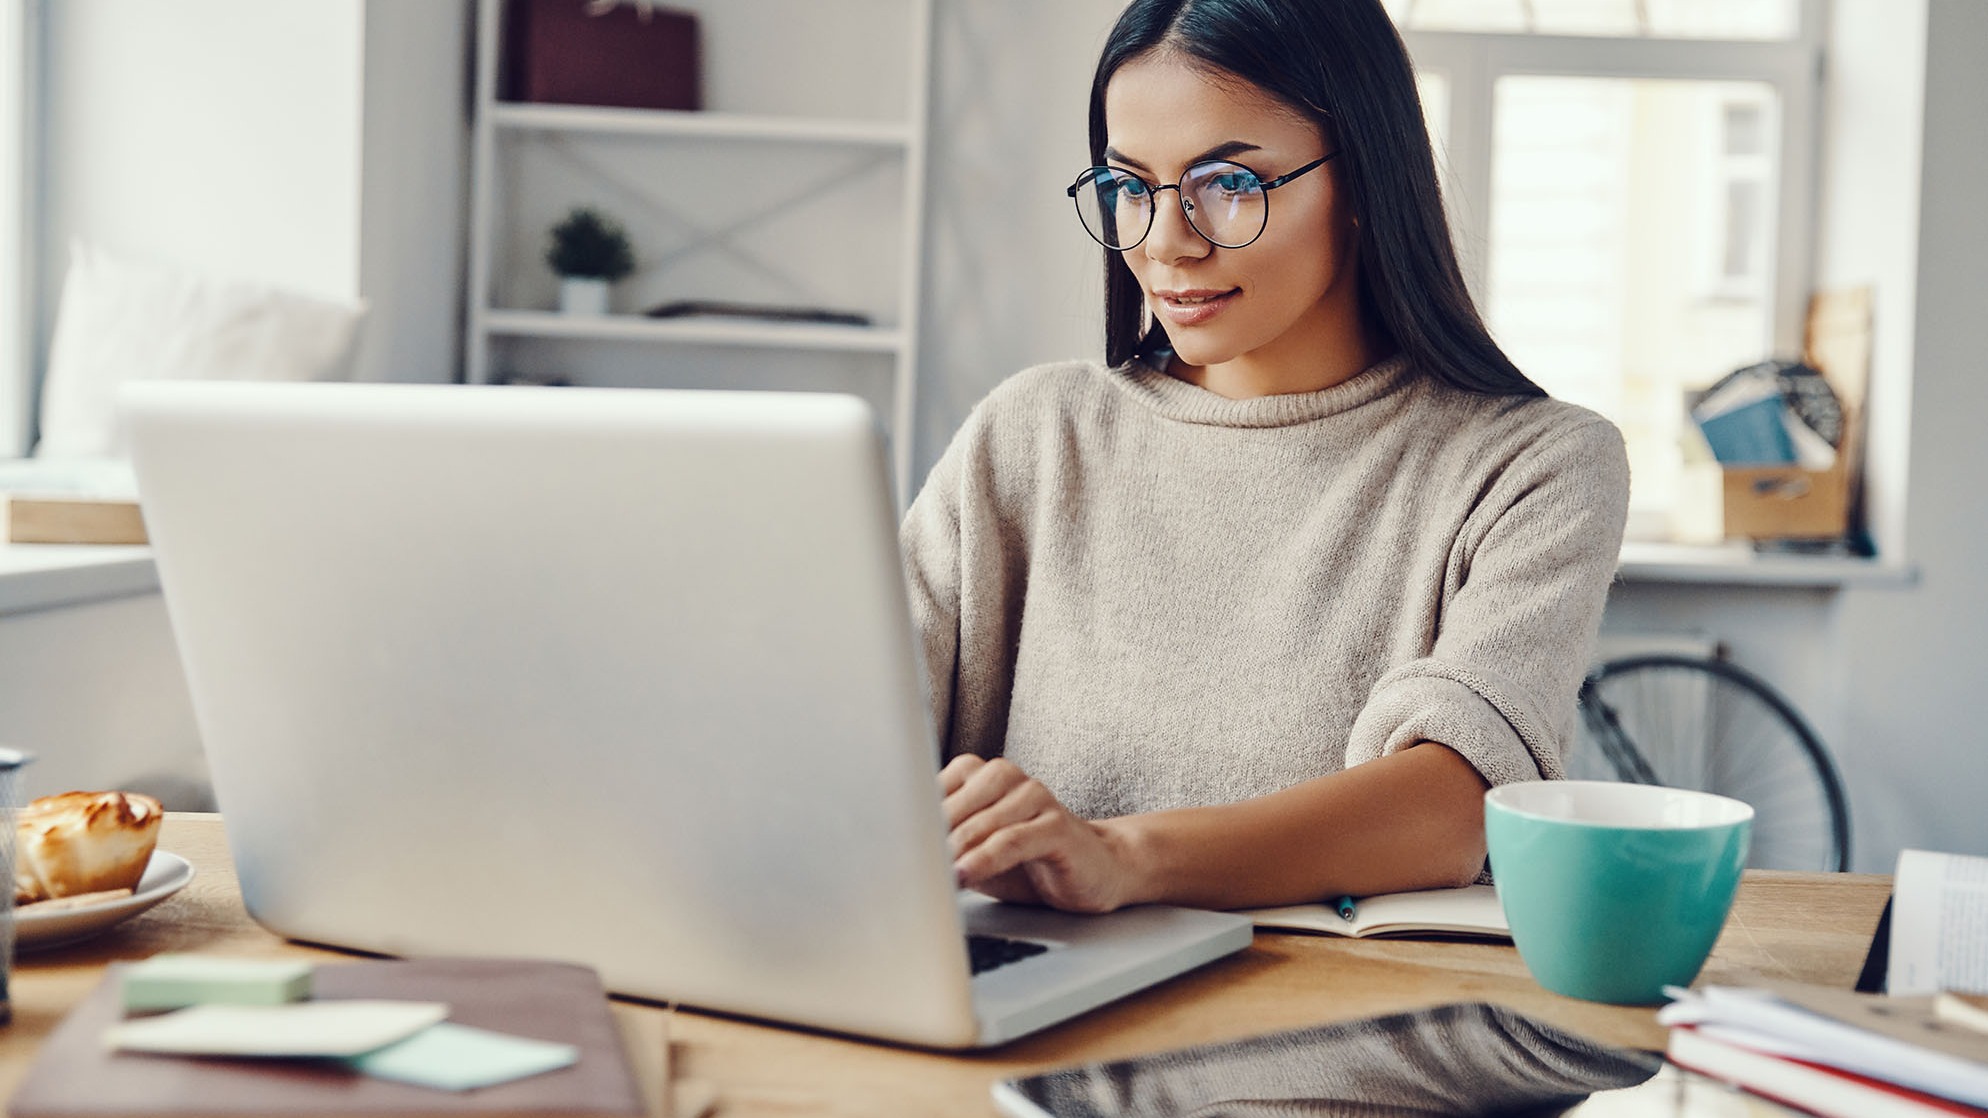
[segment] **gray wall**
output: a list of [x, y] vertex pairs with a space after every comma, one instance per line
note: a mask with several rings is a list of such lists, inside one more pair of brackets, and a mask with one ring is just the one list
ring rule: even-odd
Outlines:
[[354, 361], [358, 379], [448, 382], [460, 375], [467, 212], [469, 68], [471, 13], [470, 0], [366, 0], [363, 44], [357, 293], [369, 302], [368, 323]]
[[1980, 64], [1988, 48], [1988, 5], [1975, 0], [1931, 0], [1927, 13], [1923, 148], [1916, 245], [1916, 318], [1882, 327], [1910, 331], [1914, 355], [1908, 415], [1910, 437], [1905, 519], [1906, 557], [1921, 568], [1920, 585], [1908, 591], [1846, 591], [1835, 636], [1841, 667], [1828, 684], [1847, 699], [1840, 747], [1852, 771], [1858, 810], [1868, 824], [1859, 845], [1861, 868], [1889, 871], [1899, 845], [1988, 854], [1988, 817], [1980, 798], [1988, 783], [1988, 747], [1979, 716], [1988, 678], [1982, 647], [1988, 628], [1988, 587], [1982, 574], [1988, 553], [1987, 440], [1981, 434], [1988, 403], [1988, 218], [1982, 207], [1988, 164], [1983, 122], [1988, 120], [1988, 74]]
[[1105, 35], [1122, 4], [1117, 0], [940, 0], [936, 11], [924, 307], [922, 314], [914, 476], [923, 478], [973, 404], [1003, 378], [1034, 363], [1102, 354], [1102, 251], [1085, 235], [1064, 189], [1089, 162], [1085, 121], [1091, 72]]

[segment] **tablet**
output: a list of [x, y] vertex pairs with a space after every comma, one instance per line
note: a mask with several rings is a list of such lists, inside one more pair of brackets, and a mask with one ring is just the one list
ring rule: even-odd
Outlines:
[[997, 1107], [1012, 1118], [1114, 1118], [1138, 1115], [1254, 1115], [1385, 1118], [1390, 1116], [1556, 1114], [1597, 1092], [1635, 1086], [1652, 1078], [1663, 1064], [1660, 1054], [1604, 1045], [1569, 1033], [1503, 1006], [1465, 1003], [1253, 1037], [1240, 1040], [1063, 1069], [997, 1082], [992, 1090]]

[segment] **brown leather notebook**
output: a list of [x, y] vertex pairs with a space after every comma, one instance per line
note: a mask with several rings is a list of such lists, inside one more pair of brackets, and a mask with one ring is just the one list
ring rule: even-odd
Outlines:
[[314, 970], [314, 999], [363, 997], [445, 1002], [455, 1023], [578, 1046], [581, 1058], [571, 1067], [486, 1088], [454, 1092], [371, 1078], [328, 1063], [171, 1057], [107, 1051], [102, 1042], [103, 1031], [122, 1017], [117, 968], [50, 1035], [8, 1107], [10, 1118], [153, 1116], [236, 1118], [245, 1115], [376, 1118], [464, 1113], [479, 1115], [642, 1115], [645, 1108], [597, 973], [583, 966], [532, 960], [442, 958], [321, 964]]

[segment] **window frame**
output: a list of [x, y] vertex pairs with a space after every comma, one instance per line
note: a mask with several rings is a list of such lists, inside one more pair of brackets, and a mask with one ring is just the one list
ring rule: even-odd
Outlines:
[[1400, 32], [1418, 71], [1438, 71], [1444, 79], [1447, 152], [1438, 152], [1451, 221], [1467, 283], [1480, 306], [1485, 305], [1492, 208], [1492, 175], [1495, 84], [1506, 75], [1757, 82], [1773, 87], [1779, 99], [1779, 164], [1767, 253], [1772, 263], [1772, 344], [1776, 353], [1801, 354], [1815, 252], [1825, 26], [1824, 0], [1799, 0], [1798, 33], [1787, 40], [1720, 40], [1404, 29]]
[[0, 82], [0, 457], [24, 457], [30, 448], [35, 391], [34, 282], [40, 245], [33, 219], [38, 195], [39, 103], [43, 0], [0, 4], [0, 75], [14, 75]]

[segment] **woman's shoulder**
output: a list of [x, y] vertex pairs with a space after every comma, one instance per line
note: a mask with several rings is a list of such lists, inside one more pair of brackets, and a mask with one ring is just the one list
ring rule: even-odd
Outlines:
[[1096, 361], [1074, 359], [1037, 364], [1010, 375], [993, 386], [970, 411], [968, 427], [978, 427], [985, 436], [1017, 428], [1032, 429], [1048, 418], [1085, 409], [1105, 391], [1110, 372]]
[[1543, 487], [1575, 489], [1604, 504], [1625, 504], [1631, 476], [1623, 435], [1613, 422], [1587, 407], [1546, 396], [1487, 395], [1436, 385], [1424, 387], [1429, 422], [1422, 422], [1419, 437], [1437, 442], [1456, 476], [1452, 480], [1463, 490], [1488, 493], [1524, 493]]
[[1584, 406], [1547, 396], [1523, 398], [1514, 409], [1514, 421], [1529, 429], [1552, 437], [1550, 441], [1571, 450], [1621, 449], [1624, 445], [1622, 433], [1615, 423], [1599, 413]]
[[1025, 507], [1033, 499], [1036, 478], [1048, 458], [1065, 451], [1082, 437], [1072, 435], [1099, 412], [1099, 398], [1108, 392], [1109, 371], [1095, 361], [1071, 360], [1034, 365], [1002, 379], [973, 405], [928, 477], [925, 487], [957, 492], [958, 500], [999, 508]]
[[1432, 404], [1451, 417], [1451, 437], [1467, 432], [1489, 443], [1532, 448], [1537, 452], [1551, 454], [1591, 454], [1598, 451], [1622, 453], [1623, 439], [1618, 427], [1608, 418], [1586, 407], [1549, 396], [1488, 395], [1452, 388], [1426, 378], [1423, 384]]
[[1034, 365], [1008, 376], [992, 388], [982, 403], [982, 407], [1017, 408], [1052, 406], [1076, 397], [1088, 397], [1103, 386], [1109, 372], [1097, 362], [1083, 359], [1069, 359]]

